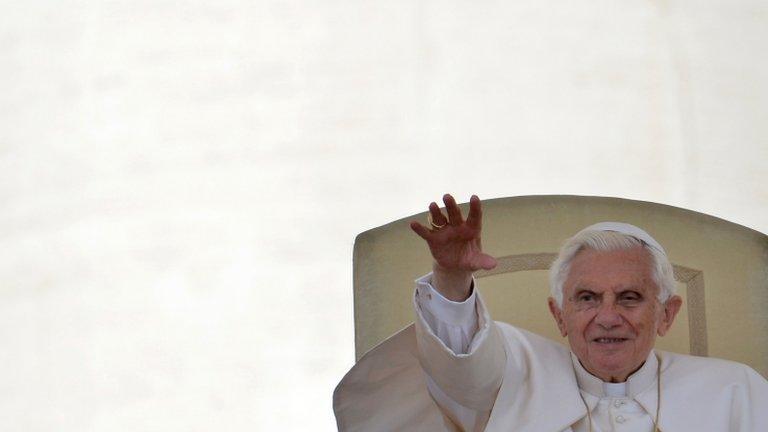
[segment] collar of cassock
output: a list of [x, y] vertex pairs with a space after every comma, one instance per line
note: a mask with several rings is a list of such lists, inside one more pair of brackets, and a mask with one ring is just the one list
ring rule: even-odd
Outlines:
[[658, 360], [653, 350], [651, 350], [644, 364], [623, 383], [609, 383], [605, 382], [591, 374], [582, 366], [575, 354], [571, 353], [571, 357], [577, 380], [580, 389], [593, 396], [599, 399], [607, 397], [628, 397], [634, 399], [639, 394], [656, 384]]

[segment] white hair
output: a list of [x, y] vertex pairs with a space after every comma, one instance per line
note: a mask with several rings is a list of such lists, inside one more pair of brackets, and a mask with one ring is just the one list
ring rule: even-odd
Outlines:
[[549, 274], [551, 295], [556, 301], [559, 307], [563, 308], [563, 288], [569, 272], [572, 260], [581, 250], [588, 249], [600, 251], [608, 251], [629, 249], [634, 247], [641, 246], [650, 253], [652, 260], [652, 276], [654, 281], [659, 288], [658, 298], [661, 303], [665, 303], [669, 298], [675, 294], [676, 288], [672, 266], [664, 252], [633, 236], [613, 231], [586, 230], [579, 233], [565, 242], [561, 248], [558, 256], [550, 268]]

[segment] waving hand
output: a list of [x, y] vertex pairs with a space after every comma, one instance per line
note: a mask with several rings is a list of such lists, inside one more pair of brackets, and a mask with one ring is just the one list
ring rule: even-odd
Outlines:
[[465, 221], [462, 216], [461, 211], [453, 197], [447, 193], [443, 198], [447, 215], [443, 214], [436, 203], [432, 202], [429, 206], [432, 228], [428, 228], [415, 221], [411, 222], [410, 226], [418, 235], [426, 241], [434, 259], [433, 268], [434, 273], [433, 286], [450, 300], [461, 301], [469, 295], [472, 272], [482, 269], [493, 269], [496, 265], [496, 260], [491, 256], [482, 252], [481, 240], [482, 218], [482, 211], [479, 198], [473, 194], [470, 200], [470, 209]]

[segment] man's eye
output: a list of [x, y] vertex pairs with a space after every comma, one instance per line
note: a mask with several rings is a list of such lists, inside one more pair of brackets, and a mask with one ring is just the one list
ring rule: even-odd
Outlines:
[[584, 293], [577, 296], [577, 301], [582, 302], [587, 302], [594, 301], [595, 297], [594, 294]]
[[619, 299], [620, 302], [627, 303], [635, 303], [640, 301], [642, 297], [638, 295], [633, 293], [626, 293], [628, 294], [623, 294]]

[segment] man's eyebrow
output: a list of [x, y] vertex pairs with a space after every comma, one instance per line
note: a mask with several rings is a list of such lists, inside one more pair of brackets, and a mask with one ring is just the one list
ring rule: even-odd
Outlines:
[[575, 294], [584, 293], [586, 293], [584, 292], [598, 295], [597, 294], [596, 292], [589, 288], [583, 287], [578, 287], [578, 286], [574, 288], [574, 292]]
[[625, 288], [627, 289], [623, 289], [617, 292], [619, 295], [627, 293], [633, 293], [642, 296], [644, 295], [643, 291], [635, 288]]

